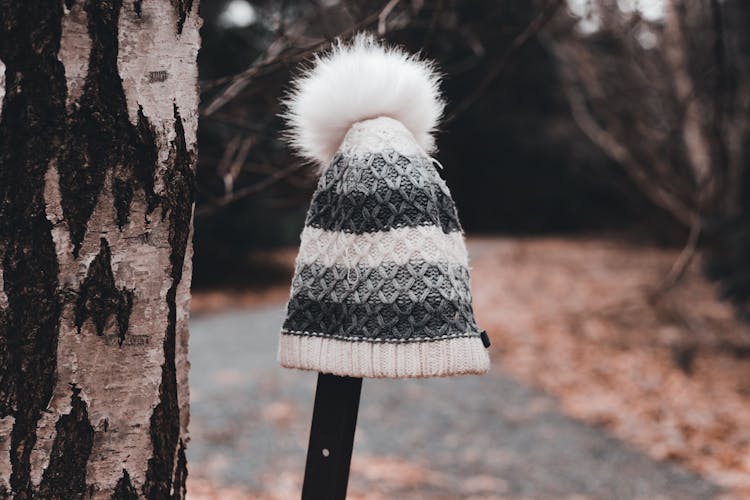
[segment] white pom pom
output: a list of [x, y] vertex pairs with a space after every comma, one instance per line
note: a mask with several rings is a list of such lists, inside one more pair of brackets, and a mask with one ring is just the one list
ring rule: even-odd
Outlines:
[[288, 121], [290, 142], [300, 155], [317, 163], [321, 172], [326, 169], [351, 126], [357, 122], [382, 116], [390, 117], [402, 123], [412, 134], [421, 148], [430, 154], [435, 148], [433, 133], [442, 115], [444, 104], [439, 91], [440, 78], [431, 62], [406, 53], [401, 49], [383, 46], [371, 35], [360, 33], [349, 43], [337, 42], [329, 52], [317, 56], [313, 66], [292, 82], [292, 91], [284, 103], [287, 109], [283, 116]]

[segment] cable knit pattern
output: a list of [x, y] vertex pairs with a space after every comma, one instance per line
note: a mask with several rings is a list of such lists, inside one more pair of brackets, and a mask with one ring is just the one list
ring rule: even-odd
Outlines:
[[444, 183], [439, 177], [431, 161], [424, 153], [420, 156], [406, 157], [389, 148], [382, 152], [362, 154], [353, 157], [338, 153], [322, 178], [311, 202], [306, 225], [327, 230], [359, 234], [403, 227], [438, 226], [446, 233], [461, 230], [455, 206]]
[[472, 311], [468, 260], [462, 231], [450, 193], [431, 160], [399, 121], [383, 117], [355, 123], [320, 180], [306, 219], [279, 348], [279, 360], [283, 366], [358, 377], [425, 377], [486, 372], [490, 362]]
[[339, 151], [350, 157], [354, 158], [371, 153], [377, 153], [390, 150], [407, 157], [425, 155], [424, 150], [418, 145], [413, 136], [398, 120], [384, 116], [355, 123], [348, 131], [340, 147]]
[[411, 260], [422, 260], [433, 263], [444, 262], [459, 264], [468, 268], [468, 261], [463, 236], [460, 232], [444, 233], [438, 226], [419, 226], [417, 227], [406, 227], [362, 234], [351, 234], [342, 232], [328, 231], [312, 227], [305, 227], [302, 233], [300, 249], [297, 259], [298, 264], [307, 264], [318, 263], [328, 266], [339, 265], [347, 267], [354, 267], [360, 265], [375, 267], [386, 261], [402, 265]]

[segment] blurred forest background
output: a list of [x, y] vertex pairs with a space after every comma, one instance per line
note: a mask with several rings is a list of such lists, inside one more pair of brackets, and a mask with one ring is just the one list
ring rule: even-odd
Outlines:
[[[270, 293], [270, 298], [236, 302], [233, 306], [263, 303], [282, 308], [307, 206], [316, 181], [312, 168], [293, 156], [281, 138], [280, 101], [299, 65], [336, 40], [365, 29], [438, 62], [449, 107], [437, 138], [442, 174], [451, 190], [467, 233], [473, 268], [472, 287], [477, 318], [493, 339], [492, 356], [500, 370], [555, 396], [566, 414], [600, 426], [656, 459], [678, 462], [743, 498], [750, 497], [750, 257], [750, 2], [743, 0], [355, 0], [205, 0], [201, 2], [203, 47], [199, 57], [201, 92], [199, 196], [195, 217], [194, 313], [216, 310], [211, 293]], [[193, 449], [219, 447], [205, 431], [215, 416], [201, 420], [200, 402], [194, 404]], [[253, 328], [275, 339], [276, 323]], [[275, 402], [282, 416], [299, 401]], [[201, 353], [191, 351], [196, 367]]]
[[353, 1], [309, 0], [272, 2], [237, 0], [203, 2], [203, 48], [199, 58], [202, 92], [200, 139], [200, 195], [196, 221], [196, 287], [243, 283], [249, 276], [274, 278], [267, 266], [255, 266], [247, 259], [253, 250], [295, 245], [315, 180], [309, 168], [291, 154], [280, 138], [279, 102], [298, 63], [309, 60], [313, 51], [326, 47], [332, 40], [365, 28], [436, 61], [445, 75], [444, 89], [449, 105], [438, 140], [443, 173], [455, 197], [467, 233], [527, 235], [601, 233], [663, 245], [687, 245], [684, 261], [698, 244], [711, 251], [706, 267], [712, 277], [723, 280], [723, 294], [744, 305], [750, 295], [747, 152], [750, 133], [748, 108], [750, 77], [750, 5], [740, 0], [707, 0], [684, 2], [663, 0], [477, 1]]

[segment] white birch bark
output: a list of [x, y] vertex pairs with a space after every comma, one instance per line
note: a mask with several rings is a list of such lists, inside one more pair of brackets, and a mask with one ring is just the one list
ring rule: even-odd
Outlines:
[[[151, 212], [145, 189], [135, 184], [126, 223], [118, 228], [115, 192], [116, 173], [123, 165], [90, 165], [86, 167], [104, 169], [104, 180], [77, 250], [63, 203], [66, 194], [57, 158], [51, 158], [44, 177], [43, 197], [58, 266], [57, 286], [61, 299], [57, 336], [56, 368], [52, 397], [35, 425], [36, 440], [29, 458], [31, 491], [50, 491], [45, 474], [54, 458], [61, 418], [72, 413], [73, 387], [85, 405], [93, 436], [85, 465], [86, 498], [125, 498], [133, 490], [139, 497], [162, 498], [165, 486], [147, 485], [151, 473], [151, 483], [165, 482], [173, 497], [183, 498], [184, 478], [177, 452], [187, 441], [188, 408], [187, 361], [188, 313], [192, 249], [192, 223], [186, 228], [190, 235], [179, 250], [169, 235], [177, 208], [171, 198], [187, 196], [185, 191], [169, 192], [180, 158], [187, 158], [189, 170], [194, 168], [198, 105], [196, 60], [200, 42], [197, 0], [192, 5], [168, 0], [123, 1], [119, 10], [117, 67], [127, 103], [127, 114], [133, 129], [144, 116], [153, 131], [156, 161], [153, 172], [153, 192], [159, 202]], [[66, 89], [65, 108], [70, 116], [79, 106], [90, 71], [89, 59], [92, 46], [87, 9], [89, 1], [77, 0], [62, 12], [59, 60], [64, 67]], [[166, 338], [170, 323], [169, 290], [176, 287], [174, 302], [176, 310], [174, 365], [178, 414], [168, 414], [180, 422], [175, 449], [160, 452], [172, 456], [167, 480], [151, 462], [157, 454], [152, 417], [163, 393]], [[81, 311], [77, 302], [93, 264], [106, 244], [114, 285], [111, 293], [132, 294], [126, 333], [118, 332], [120, 318], [111, 310], [104, 312], [104, 330], [99, 333], [93, 313], [78, 327]], [[15, 416], [0, 417], [0, 489], [22, 498], [18, 485], [14, 489], [11, 438]], [[3, 263], [0, 259], [0, 312], [9, 307], [3, 284]], [[179, 262], [182, 273], [173, 272], [173, 262]], [[189, 199], [187, 218], [191, 217], [193, 199]], [[180, 156], [182, 140], [188, 156]], [[185, 17], [180, 24], [180, 8]]]

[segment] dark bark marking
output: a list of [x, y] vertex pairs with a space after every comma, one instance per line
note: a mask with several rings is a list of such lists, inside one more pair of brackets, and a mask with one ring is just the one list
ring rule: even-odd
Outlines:
[[87, 14], [89, 34], [91, 38], [91, 46], [88, 71], [80, 98], [75, 104], [67, 125], [69, 133], [59, 162], [60, 184], [62, 195], [62, 205], [74, 245], [74, 252], [77, 257], [86, 229], [87, 223], [93, 211], [104, 182], [107, 169], [119, 164], [124, 156], [122, 151], [130, 126], [128, 120], [125, 96], [117, 66], [118, 40], [117, 35], [120, 0], [89, 1], [83, 6]]
[[176, 347], [176, 290], [182, 278], [183, 266], [189, 237], [193, 202], [195, 194], [195, 176], [192, 168], [193, 158], [187, 148], [182, 120], [176, 104], [174, 110], [176, 136], [172, 144], [170, 155], [170, 163], [172, 170], [167, 174], [170, 181], [167, 186], [163, 204], [163, 216], [169, 219], [170, 262], [172, 283], [167, 293], [168, 315], [168, 324], [164, 342], [164, 353], [165, 361], [162, 367], [162, 377], [159, 392], [159, 402], [153, 411], [150, 423], [150, 433], [154, 452], [148, 463], [147, 477], [144, 486], [144, 494], [148, 499], [183, 498], [176, 487], [172, 494], [173, 484], [177, 484], [177, 478], [184, 478], [179, 470], [173, 474], [180, 431], [175, 359]]
[[132, 184], [125, 179], [116, 176], [113, 180], [113, 196], [116, 212], [116, 219], [118, 227], [121, 231], [127, 223], [129, 218], [129, 212], [134, 193]]
[[128, 220], [135, 187], [140, 185], [144, 193], [147, 205], [147, 214], [151, 213], [159, 204], [160, 198], [154, 191], [154, 173], [157, 160], [157, 153], [156, 136], [153, 127], [143, 113], [143, 108], [139, 106], [137, 123], [132, 132], [131, 137], [132, 143], [125, 145], [126, 156], [124, 165], [116, 167], [113, 190], [118, 227], [122, 229]]
[[51, 452], [49, 466], [45, 469], [36, 497], [53, 500], [63, 500], [82, 499], [86, 491], [86, 467], [93, 443], [94, 429], [89, 420], [87, 406], [80, 396], [81, 389], [72, 384], [71, 412], [60, 417], [56, 424], [56, 433]]
[[185, 451], [185, 446], [184, 441], [180, 439], [173, 488], [173, 494], [172, 498], [176, 500], [183, 499], [186, 497], [186, 482], [188, 473], [187, 466], [187, 461]]
[[128, 471], [123, 468], [123, 476], [118, 481], [112, 496], [111, 495], [111, 500], [138, 500], [138, 495], [136, 490], [132, 484]]
[[176, 289], [182, 277], [182, 271], [188, 240], [192, 215], [192, 208], [195, 196], [196, 184], [195, 175], [192, 167], [194, 159], [187, 148], [182, 118], [175, 103], [174, 107], [175, 129], [175, 136], [170, 153], [170, 162], [173, 166], [169, 182], [165, 188], [164, 209], [163, 215], [169, 217], [169, 240], [171, 248], [170, 258], [171, 268], [171, 275], [174, 281], [172, 286]]
[[145, 346], [150, 344], [151, 338], [149, 335], [142, 335], [132, 334], [126, 335], [122, 340], [118, 334], [112, 334], [110, 335], [105, 335], [104, 338], [106, 345], [114, 345], [130, 347], [131, 346]]
[[177, 31], [178, 35], [182, 33], [185, 21], [192, 8], [193, 0], [171, 0], [176, 10], [178, 16]]
[[8, 302], [0, 332], [5, 351], [0, 365], [0, 417], [12, 416], [16, 419], [11, 433], [10, 457], [11, 467], [10, 486], [15, 498], [29, 498], [33, 495], [30, 476], [30, 453], [36, 442], [36, 424], [54, 392], [60, 304], [57, 287], [58, 265], [49, 222], [46, 217], [44, 198], [44, 175], [59, 146], [65, 111], [66, 86], [63, 67], [57, 57], [60, 43], [63, 6], [61, 0], [39, 0], [32, 2], [0, 0], [0, 57], [6, 65], [6, 92], [0, 124], [0, 241], [4, 247], [2, 252], [4, 287]]
[[146, 194], [150, 211], [158, 202], [153, 192], [153, 179], [157, 155], [154, 132], [140, 109], [137, 125], [133, 126], [129, 120], [125, 95], [117, 65], [118, 46], [118, 25], [121, 0], [88, 0], [85, 5], [91, 42], [88, 71], [81, 95], [67, 120], [68, 135], [59, 161], [60, 183], [63, 210], [74, 246], [74, 254], [77, 256], [86, 231], [86, 225], [93, 212], [108, 171], [113, 171], [113, 186], [117, 224], [121, 229], [127, 222], [136, 185], [140, 184]]
[[[6, 311], [0, 308], [0, 418], [4, 417], [12, 412], [10, 401], [12, 395], [13, 375], [9, 370], [10, 366], [9, 362], [10, 358], [8, 347]], [[2, 242], [0, 242], [0, 262], [4, 261], [2, 250]], [[1, 294], [5, 290], [0, 290]]]
[[69, 11], [74, 5], [76, 0], [65, 0], [65, 6]]
[[105, 328], [110, 318], [115, 317], [118, 328], [119, 345], [123, 344], [127, 333], [134, 292], [123, 288], [117, 290], [111, 264], [111, 251], [106, 239], [101, 237], [100, 244], [100, 251], [90, 265], [85, 279], [81, 285], [76, 303], [76, 326], [79, 333], [87, 319], [91, 319], [95, 326], [97, 335], [103, 336]]
[[149, 72], [149, 83], [158, 83], [166, 81], [169, 77], [169, 73], [165, 70], [159, 70], [157, 71], [153, 71]]
[[156, 167], [158, 156], [158, 148], [156, 142], [156, 135], [153, 127], [146, 116], [143, 113], [143, 109], [139, 105], [138, 116], [138, 121], [136, 127], [136, 140], [133, 155], [132, 167], [134, 176], [142, 188], [145, 194], [147, 203], [147, 212], [150, 213], [158, 206], [160, 199], [154, 191], [154, 174]]
[[142, 0], [134, 0], [133, 4], [133, 8], [135, 13], [138, 18], [141, 18], [142, 14]]

